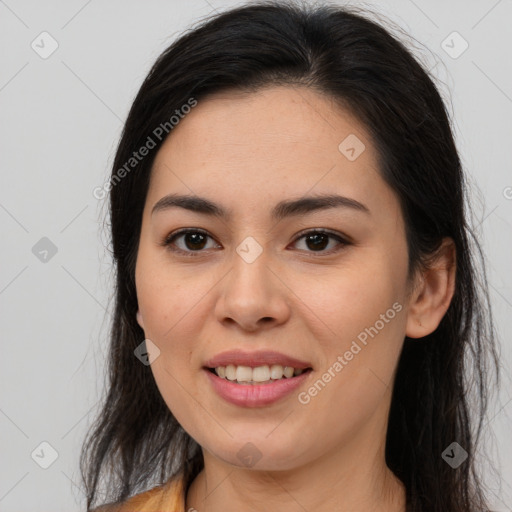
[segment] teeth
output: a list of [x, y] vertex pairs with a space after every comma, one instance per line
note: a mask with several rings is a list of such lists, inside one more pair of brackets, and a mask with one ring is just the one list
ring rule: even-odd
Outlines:
[[275, 380], [277, 379], [281, 379], [283, 376], [283, 367], [280, 365], [272, 365], [270, 369], [270, 377]]
[[283, 378], [289, 378], [303, 374], [304, 369], [296, 369], [292, 367], [284, 366], [275, 364], [270, 366], [266, 365], [253, 368], [246, 366], [236, 366], [231, 364], [225, 367], [221, 366], [215, 368], [215, 373], [220, 377], [228, 380], [246, 384], [272, 382], [270, 381], [279, 380]]
[[294, 368], [292, 367], [285, 367], [283, 371], [284, 375], [286, 378], [290, 378], [293, 377], [294, 373]]
[[268, 366], [261, 366], [253, 369], [251, 373], [252, 373], [252, 380], [256, 382], [264, 382], [269, 380], [270, 378], [270, 370]]
[[236, 367], [233, 365], [228, 365], [225, 369], [225, 375], [226, 379], [231, 380], [231, 381], [236, 380]]
[[253, 374], [252, 368], [244, 366], [237, 366], [236, 371], [236, 380], [239, 382], [248, 382], [252, 380], [252, 372]]

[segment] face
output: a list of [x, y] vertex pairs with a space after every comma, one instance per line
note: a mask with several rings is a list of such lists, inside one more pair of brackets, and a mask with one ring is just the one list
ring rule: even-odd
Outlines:
[[[357, 439], [381, 439], [385, 429], [394, 372], [405, 335], [407, 310], [407, 251], [404, 223], [396, 196], [379, 174], [375, 147], [361, 123], [329, 98], [309, 89], [280, 86], [245, 94], [224, 92], [203, 100], [176, 126], [156, 156], [145, 205], [136, 268], [136, 285], [139, 308], [137, 318], [147, 338], [161, 351], [150, 366], [163, 399], [185, 430], [213, 457], [242, 467], [245, 455], [257, 457], [260, 469], [291, 469], [350, 446]], [[214, 375], [206, 367], [227, 365], [233, 361], [236, 378], [267, 379], [274, 365], [295, 366], [305, 370], [299, 375], [257, 385], [232, 382]], [[225, 214], [217, 215], [190, 202], [178, 204], [160, 200], [169, 195], [206, 199]], [[319, 201], [304, 201], [292, 207], [282, 205], [314, 197]], [[324, 195], [344, 198], [322, 203]], [[224, 360], [212, 361], [215, 357], [232, 351]]]

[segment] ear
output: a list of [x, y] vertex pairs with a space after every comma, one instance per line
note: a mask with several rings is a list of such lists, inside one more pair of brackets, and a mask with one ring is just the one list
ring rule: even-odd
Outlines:
[[139, 325], [142, 329], [144, 329], [144, 325], [142, 317], [139, 310], [137, 310], [137, 314], [136, 315], [137, 321]]
[[456, 258], [455, 244], [451, 238], [444, 238], [442, 244], [433, 257], [428, 269], [421, 274], [419, 281], [410, 299], [406, 328], [406, 336], [413, 338], [420, 338], [432, 333], [438, 326], [449, 307], [455, 290]]

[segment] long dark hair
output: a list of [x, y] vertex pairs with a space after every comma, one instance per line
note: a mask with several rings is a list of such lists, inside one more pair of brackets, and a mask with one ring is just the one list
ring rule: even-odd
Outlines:
[[[112, 322], [108, 368], [109, 383], [101, 410], [84, 443], [79, 464], [86, 489], [88, 512], [97, 500], [101, 478], [106, 484], [109, 500], [120, 501], [183, 472], [189, 484], [204, 466], [200, 447], [179, 425], [160, 395], [149, 366], [143, 365], [133, 354], [145, 335], [136, 320], [137, 304], [134, 273], [144, 206], [154, 157], [168, 133], [172, 136], [171, 117], [183, 108], [213, 92], [232, 88], [252, 91], [267, 85], [305, 85], [336, 100], [358, 118], [370, 133], [378, 153], [381, 174], [398, 196], [405, 221], [409, 256], [409, 277], [416, 269], [424, 268], [444, 237], [452, 238], [456, 248], [456, 288], [450, 307], [435, 332], [420, 340], [405, 339], [395, 378], [386, 442], [386, 463], [405, 485], [408, 512], [468, 512], [486, 510], [485, 494], [475, 462], [476, 446], [481, 434], [491, 384], [487, 377], [499, 371], [484, 261], [478, 241], [470, 229], [466, 207], [467, 184], [454, 141], [447, 111], [433, 80], [400, 39], [359, 9], [328, 5], [314, 7], [288, 2], [254, 2], [205, 19], [177, 40], [156, 60], [133, 103], [119, 144], [109, 184], [111, 232], [116, 275], [115, 306]], [[469, 454], [467, 460], [454, 470], [441, 455], [455, 441]], [[151, 139], [154, 146], [148, 155], [127, 167], [134, 153]]]

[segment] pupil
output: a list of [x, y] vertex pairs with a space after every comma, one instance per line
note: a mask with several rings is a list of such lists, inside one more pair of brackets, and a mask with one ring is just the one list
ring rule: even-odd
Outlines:
[[[197, 244], [201, 245], [202, 242], [204, 245], [204, 235], [200, 233], [188, 233], [185, 237], [187, 247], [190, 249], [200, 249], [201, 247], [194, 246]], [[203, 240], [200, 239], [202, 238]]]
[[[321, 249], [325, 248], [328, 237], [324, 234], [311, 234], [306, 238], [308, 245], [309, 248], [319, 248]], [[313, 239], [313, 246], [311, 247], [308, 242], [312, 241]], [[323, 242], [318, 239], [323, 238]]]

